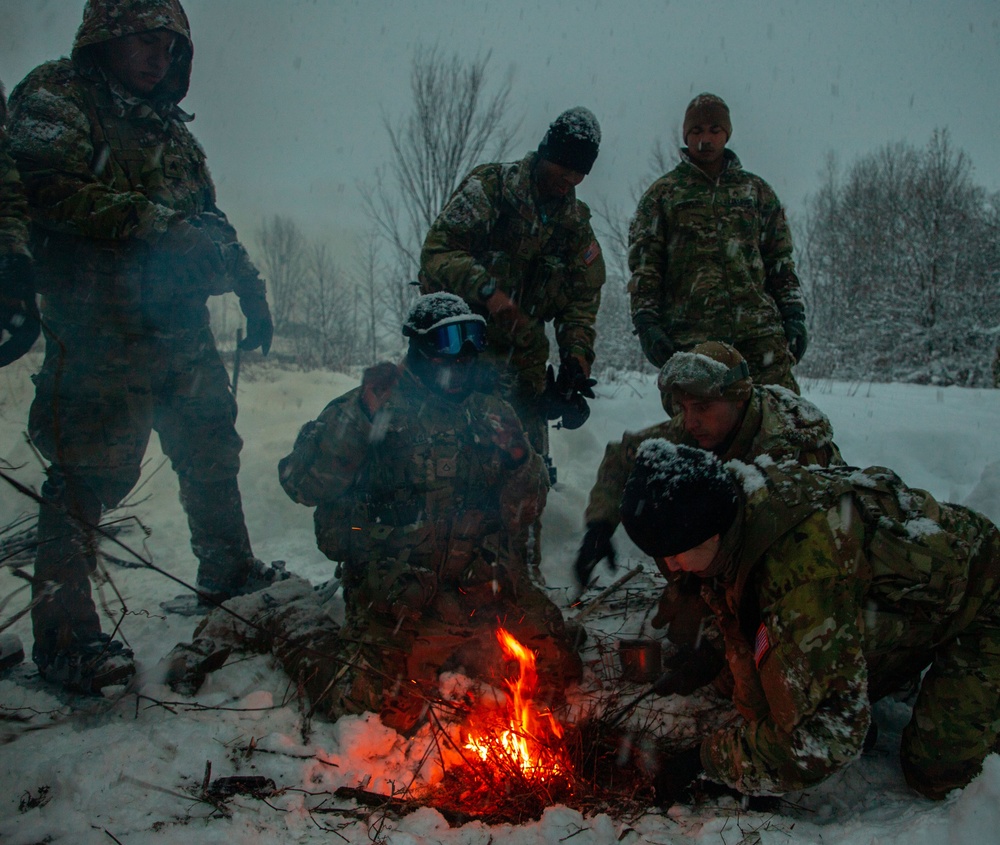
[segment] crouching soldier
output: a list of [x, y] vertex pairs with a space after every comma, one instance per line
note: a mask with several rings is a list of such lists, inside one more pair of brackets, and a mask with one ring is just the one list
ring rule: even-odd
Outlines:
[[900, 755], [906, 782], [925, 796], [940, 799], [976, 776], [986, 755], [995, 749], [1000, 725], [1000, 532], [987, 518], [959, 505], [939, 503], [925, 491], [909, 488], [888, 468], [804, 468], [788, 463], [723, 464], [711, 453], [659, 439], [641, 445], [622, 500], [622, 523], [637, 545], [669, 569], [697, 574], [724, 637], [728, 662], [735, 678], [734, 703], [744, 718], [703, 738], [698, 746], [662, 761], [656, 780], [659, 802], [667, 804], [683, 796], [698, 776], [722, 783], [747, 795], [780, 794], [812, 786], [854, 761], [861, 752], [871, 720], [871, 703], [891, 692], [919, 684], [912, 717], [903, 732]]
[[[792, 460], [804, 465], [834, 465], [843, 463], [828, 418], [813, 404], [780, 385], [754, 385], [743, 356], [731, 344], [710, 341], [696, 345], [690, 352], [676, 352], [662, 368], [658, 378], [661, 401], [670, 418], [638, 432], [626, 432], [619, 442], [608, 443], [585, 513], [586, 531], [574, 567], [579, 584], [585, 587], [595, 566], [604, 558], [614, 567], [615, 553], [611, 538], [618, 525], [622, 494], [641, 442], [658, 437], [711, 451], [722, 460], [751, 461], [764, 454], [777, 461]], [[666, 629], [670, 641], [684, 649], [710, 646], [702, 637], [703, 619], [709, 614], [695, 577], [662, 572], [668, 581], [652, 626]], [[700, 653], [696, 658], [684, 651], [676, 657], [700, 668], [699, 677], [711, 677], [724, 662]]]
[[[402, 365], [381, 364], [366, 371], [361, 385], [330, 403], [316, 419], [302, 427], [292, 452], [279, 465], [280, 483], [293, 500], [314, 508], [319, 549], [337, 563], [346, 605], [346, 623], [341, 630], [327, 618], [319, 625], [320, 635], [282, 625], [289, 641], [278, 643], [288, 672], [303, 679], [314, 706], [334, 718], [346, 713], [379, 712], [386, 724], [405, 733], [417, 725], [437, 691], [437, 675], [450, 667], [495, 683], [503, 678], [504, 662], [494, 633], [501, 624], [537, 655], [538, 669], [550, 695], [557, 695], [580, 674], [579, 658], [570, 647], [559, 609], [528, 579], [524, 530], [543, 508], [547, 487], [544, 464], [529, 444], [512, 406], [492, 395], [477, 392], [477, 358], [484, 346], [485, 322], [456, 295], [438, 292], [417, 299], [402, 330], [410, 345]], [[305, 612], [284, 610], [272, 601], [272, 613], [299, 624]], [[201, 636], [234, 626], [215, 613]], [[195, 650], [208, 656], [214, 649], [200, 642]], [[273, 588], [278, 591], [295, 589], [287, 584]]]

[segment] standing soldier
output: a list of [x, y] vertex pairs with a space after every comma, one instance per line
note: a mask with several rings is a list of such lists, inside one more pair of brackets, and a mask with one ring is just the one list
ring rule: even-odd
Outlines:
[[[529, 580], [520, 535], [544, 505], [547, 487], [543, 462], [527, 441], [512, 406], [493, 395], [476, 392], [478, 355], [485, 345], [485, 322], [457, 295], [438, 293], [418, 298], [403, 327], [410, 346], [401, 366], [385, 363], [367, 370], [359, 387], [334, 400], [299, 432], [292, 452], [279, 463], [279, 479], [289, 497], [314, 509], [318, 547], [337, 564], [346, 606], [346, 626], [341, 630], [320, 609], [321, 597], [288, 581], [265, 590], [261, 601], [250, 595], [233, 604], [244, 618], [261, 618], [289, 675], [303, 680], [314, 707], [334, 718], [346, 713], [379, 712], [387, 725], [406, 733], [420, 722], [430, 699], [436, 698], [439, 673], [463, 667], [469, 675], [497, 683], [504, 664], [494, 633], [500, 623], [538, 656], [539, 675], [549, 695], [557, 696], [580, 674], [580, 662], [570, 645], [559, 609]], [[252, 647], [256, 634], [244, 634], [222, 610], [211, 615], [194, 643], [176, 648], [169, 659], [168, 681], [179, 687], [194, 688], [225, 644]]]
[[733, 132], [729, 110], [723, 99], [707, 92], [693, 99], [686, 110], [680, 163], [651, 186], [642, 197], [630, 226], [629, 266], [632, 273], [629, 288], [633, 323], [648, 361], [660, 368], [675, 351], [685, 351], [709, 339], [727, 340], [743, 354], [756, 384], [776, 384], [800, 392], [790, 369], [805, 353], [807, 341], [803, 300], [792, 260], [793, 244], [783, 209], [772, 188], [757, 176], [743, 170], [737, 155], [725, 148]]
[[3, 86], [0, 82], [0, 366], [4, 366], [18, 359], [30, 349], [40, 332], [39, 318], [32, 277], [31, 254], [28, 247], [27, 208], [16, 167], [6, 149], [5, 127], [6, 123], [6, 101]]
[[50, 465], [42, 492], [33, 591], [34, 659], [44, 679], [93, 694], [104, 686], [125, 681], [135, 670], [131, 652], [102, 632], [88, 580], [96, 564], [96, 527], [104, 510], [116, 506], [136, 484], [150, 432], [155, 429], [177, 475], [199, 566], [197, 584], [205, 599], [217, 602], [267, 579], [251, 551], [237, 480], [241, 440], [235, 428], [236, 404], [209, 325], [207, 297], [235, 290], [248, 323], [243, 348], [269, 350], [273, 331], [263, 283], [216, 201], [204, 154], [186, 126], [193, 118], [177, 105], [187, 92], [193, 53], [188, 21], [178, 0], [88, 0], [70, 58], [46, 63], [32, 71], [11, 94], [10, 149], [18, 164], [30, 207], [38, 289], [43, 295], [47, 350], [29, 416], [29, 434]]
[[900, 761], [908, 784], [928, 798], [941, 799], [979, 774], [984, 758], [995, 750], [1000, 728], [1000, 531], [985, 517], [959, 505], [937, 502], [928, 492], [908, 487], [886, 468], [807, 468], [767, 461], [724, 467], [710, 452], [652, 439], [641, 446], [622, 501], [622, 524], [636, 544], [671, 570], [695, 574], [716, 617], [734, 680], [733, 701], [742, 718], [711, 733], [696, 746], [662, 760], [655, 780], [659, 804], [683, 799], [691, 782], [701, 775], [749, 795], [776, 795], [813, 786], [858, 759], [870, 727], [872, 703], [897, 690], [919, 687], [911, 718], [902, 735]]
[[[517, 162], [484, 164], [472, 170], [455, 192], [427, 234], [421, 256], [421, 291], [447, 291], [460, 295], [478, 313], [487, 318], [487, 357], [498, 369], [506, 394], [521, 418], [534, 450], [547, 457], [547, 420], [561, 418], [564, 428], [579, 428], [590, 414], [586, 399], [594, 397], [590, 372], [594, 357], [595, 323], [606, 273], [601, 251], [591, 227], [589, 208], [575, 197], [575, 189], [591, 170], [598, 153], [601, 129], [591, 111], [580, 107], [566, 110], [552, 123], [536, 151]], [[550, 349], [544, 324], [552, 322], [561, 360], [557, 379], [546, 369]]]

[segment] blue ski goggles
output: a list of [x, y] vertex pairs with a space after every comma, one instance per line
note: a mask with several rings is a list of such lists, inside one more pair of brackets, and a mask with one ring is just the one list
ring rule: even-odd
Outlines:
[[485, 323], [479, 319], [449, 323], [435, 327], [421, 335], [421, 343], [429, 353], [444, 356], [458, 356], [466, 343], [471, 343], [477, 352], [482, 352], [485, 348], [486, 343], [485, 330]]

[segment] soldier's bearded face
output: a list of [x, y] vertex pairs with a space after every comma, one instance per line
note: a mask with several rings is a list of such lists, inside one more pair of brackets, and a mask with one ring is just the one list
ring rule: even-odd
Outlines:
[[133, 93], [141, 95], [149, 95], [166, 76], [172, 64], [176, 35], [168, 31], [160, 29], [120, 37], [107, 43], [104, 58], [105, 68]]
[[712, 563], [719, 549], [720, 543], [720, 535], [716, 534], [696, 547], [673, 556], [664, 557], [664, 563], [671, 572], [687, 572], [698, 574], [707, 570]]
[[674, 399], [683, 411], [685, 431], [705, 450], [712, 451], [726, 444], [741, 422], [745, 408], [745, 403], [722, 399], [708, 399], [686, 395], [682, 395]]
[[551, 199], [564, 197], [584, 180], [586, 175], [545, 159], [538, 159], [535, 169], [535, 179], [538, 190], [543, 199]]

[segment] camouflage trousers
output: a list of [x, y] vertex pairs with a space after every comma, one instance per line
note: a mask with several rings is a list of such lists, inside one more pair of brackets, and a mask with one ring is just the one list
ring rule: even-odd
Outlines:
[[537, 655], [538, 674], [544, 686], [541, 694], [559, 700], [566, 685], [580, 678], [580, 659], [567, 645], [558, 609], [533, 588], [521, 598], [527, 607], [481, 596], [462, 596], [445, 592], [418, 618], [396, 619], [348, 604], [348, 620], [342, 628], [325, 610], [324, 588], [315, 589], [295, 576], [263, 590], [230, 600], [225, 605], [253, 624], [248, 626], [223, 610], [213, 611], [196, 630], [194, 643], [179, 646], [168, 656], [167, 681], [185, 683], [183, 673], [200, 662], [199, 656], [216, 652], [221, 648], [274, 653], [291, 679], [309, 696], [310, 710], [334, 720], [343, 715], [377, 711], [385, 724], [405, 734], [421, 723], [431, 703], [438, 699], [438, 677], [442, 671], [460, 669], [473, 678], [499, 686], [505, 677], [516, 676], [517, 669], [504, 660], [494, 632], [501, 624]]
[[904, 775], [912, 788], [931, 798], [944, 798], [952, 789], [964, 786], [980, 772], [983, 759], [996, 749], [1000, 731], [1000, 531], [985, 518], [964, 508], [952, 506], [947, 510], [964, 523], [964, 535], [972, 538], [973, 548], [968, 589], [958, 612], [936, 634], [937, 643], [929, 649], [900, 650], [871, 674], [870, 686], [874, 696], [908, 675], [915, 680], [929, 663], [920, 685], [911, 720], [903, 732], [900, 754]]
[[789, 350], [784, 333], [761, 338], [730, 341], [745, 358], [754, 384], [759, 385], [771, 384], [784, 387], [799, 395], [801, 390], [792, 372], [792, 367], [796, 363]]
[[39, 521], [39, 549], [36, 561], [36, 592], [48, 595], [33, 611], [37, 639], [61, 643], [99, 626], [87, 578], [96, 563], [93, 530], [103, 511], [117, 506], [137, 483], [151, 432], [155, 430], [179, 480], [181, 501], [188, 518], [193, 549], [200, 562], [198, 585], [211, 592], [230, 593], [244, 582], [253, 559], [237, 482], [242, 441], [235, 428], [236, 405], [226, 372], [207, 322], [167, 333], [120, 334], [89, 325], [73, 325], [50, 319], [47, 324], [45, 361], [35, 378], [36, 391], [29, 415], [29, 434], [42, 455], [51, 462], [50, 481]]

